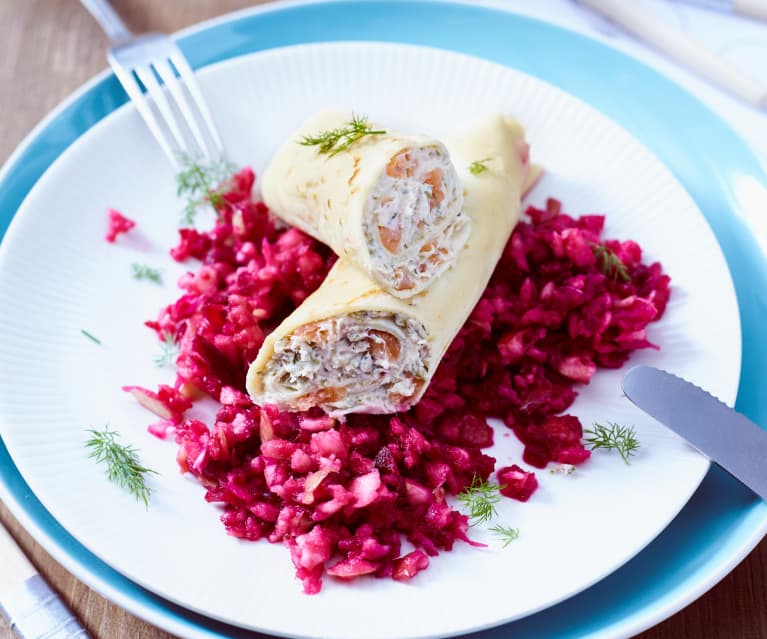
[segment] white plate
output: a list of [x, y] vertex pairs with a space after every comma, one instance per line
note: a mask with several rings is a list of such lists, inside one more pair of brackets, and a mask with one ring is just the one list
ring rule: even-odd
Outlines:
[[[88, 549], [141, 585], [188, 608], [231, 623], [274, 634], [319, 637], [428, 637], [462, 633], [524, 616], [578, 592], [613, 571], [652, 540], [684, 505], [707, 471], [708, 463], [685, 443], [633, 408], [619, 391], [620, 371], [600, 371], [571, 409], [584, 421], [612, 420], [635, 425], [643, 448], [629, 467], [616, 455], [599, 453], [569, 478], [539, 471], [540, 488], [528, 504], [505, 501], [500, 520], [521, 528], [521, 539], [504, 549], [487, 533], [477, 530], [474, 537], [489, 544], [487, 550], [461, 546], [432, 560], [430, 568], [408, 585], [373, 578], [345, 586], [327, 579], [319, 596], [303, 596], [286, 550], [280, 546], [239, 541], [225, 535], [216, 508], [204, 502], [201, 487], [177, 473], [174, 445], [149, 436], [143, 427], [153, 419], [119, 389], [124, 384], [172, 383], [173, 372], [155, 368], [156, 338], [142, 324], [176, 296], [174, 277], [184, 271], [166, 255], [174, 241], [180, 203], [175, 200], [173, 176], [135, 111], [127, 106], [99, 123], [64, 153], [32, 190], [13, 222], [0, 253], [0, 423], [1, 433], [22, 475], [54, 517]], [[561, 199], [571, 214], [607, 212], [606, 237], [633, 238], [645, 247], [647, 260], [661, 259], [675, 286], [665, 318], [650, 328], [650, 336], [663, 350], [638, 353], [631, 361], [665, 367], [692, 380], [730, 402], [735, 398], [740, 362], [740, 330], [733, 286], [720, 250], [703, 217], [670, 172], [635, 139], [592, 108], [542, 82], [500, 66], [461, 55], [411, 46], [354, 43], [313, 45], [264, 52], [206, 68], [200, 78], [233, 160], [261, 170], [280, 142], [311, 113], [326, 106], [346, 106], [393, 127], [418, 130], [438, 136], [492, 110], [512, 112], [526, 125], [534, 159], [548, 170], [530, 200], [541, 205], [549, 195]], [[103, 478], [103, 470], [86, 457], [84, 428], [108, 423], [142, 451], [144, 461], [162, 475], [151, 483], [155, 492], [148, 511]], [[112, 206], [138, 221], [138, 229], [111, 246], [103, 240], [107, 207]], [[499, 427], [493, 451], [499, 466], [521, 461], [521, 445]], [[133, 261], [164, 267], [166, 284], [161, 288], [130, 278]], [[81, 335], [83, 328], [103, 341], [99, 347]]]

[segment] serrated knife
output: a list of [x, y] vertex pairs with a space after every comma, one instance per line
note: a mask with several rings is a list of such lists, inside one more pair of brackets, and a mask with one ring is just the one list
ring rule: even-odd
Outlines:
[[734, 476], [763, 499], [767, 499], [767, 432], [753, 422], [701, 388], [677, 376], [662, 370], [647, 366], [637, 366], [626, 372], [622, 382], [623, 391], [630, 401], [686, 440], [700, 452]]

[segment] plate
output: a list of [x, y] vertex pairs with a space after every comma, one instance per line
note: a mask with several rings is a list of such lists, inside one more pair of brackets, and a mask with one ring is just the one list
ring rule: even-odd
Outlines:
[[[630, 77], [634, 87], [648, 93], [656, 92], [670, 98], [669, 116], [672, 122], [684, 112], [686, 122], [701, 126], [702, 134], [685, 138], [680, 132], [655, 120], [646, 141], [668, 160], [669, 139], [681, 136], [687, 151], [704, 160], [711, 155], [712, 135], [717, 144], [718, 173], [707, 175], [713, 165], [671, 162], [701, 204], [729, 250], [736, 281], [746, 268], [758, 292], [763, 281], [763, 262], [751, 239], [743, 233], [742, 202], [733, 196], [733, 185], [754, 187], [753, 180], [734, 181], [734, 172], [762, 176], [754, 160], [735, 137], [696, 102], [643, 67], [586, 40], [551, 27], [511, 15], [458, 6], [415, 3], [407, 6], [408, 15], [428, 21], [435, 29], [414, 39], [468, 50], [511, 62], [566, 86], [609, 111], [615, 109], [615, 96], [603, 97], [592, 89], [593, 80], [579, 80], [572, 70], [557, 72], [552, 56], [570, 45], [575, 56], [601, 68], [603, 78]], [[762, 536], [764, 522], [760, 504], [720, 474], [710, 473], [694, 500], [664, 535], [625, 569], [567, 603], [497, 631], [522, 636], [538, 636], [544, 632], [561, 636], [614, 633], [628, 634], [672, 612], [719, 577]], [[363, 9], [334, 4], [269, 11], [211, 27], [184, 40], [194, 61], [198, 63], [274, 42], [274, 28], [283, 19], [292, 21], [289, 38], [348, 37], [352, 26], [359, 35], [359, 18], [374, 25], [362, 32], [375, 40], [388, 33], [404, 39], [386, 20], [396, 20], [400, 6], [393, 12], [378, 3], [367, 3]], [[68, 567], [119, 602], [175, 632], [187, 636], [233, 636], [234, 632], [173, 607], [126, 582], [77, 545], [41, 508], [14, 469], [6, 464], [2, 468], [6, 499], [25, 525], [31, 528]], [[91, 122], [122, 99], [107, 80], [93, 85], [55, 115], [11, 162], [5, 174], [2, 194], [6, 212], [12, 210], [40, 169], [68, 138], [66, 127], [78, 123], [75, 113]], [[524, 33], [540, 45], [549, 45], [552, 55], [537, 55], [538, 68], [524, 46], [515, 47], [515, 54], [501, 53], [500, 35]], [[468, 37], [449, 40], [444, 34], [451, 25], [465, 18], [487, 26], [482, 42], [470, 43]], [[619, 109], [610, 115], [638, 131], [646, 124], [640, 112], [623, 103], [628, 116]], [[739, 399], [742, 408], [756, 417], [760, 408], [753, 391], [744, 386]], [[744, 360], [745, 378], [754, 372], [754, 357], [764, 353], [758, 340], [754, 341]], [[722, 233], [720, 216], [733, 210], [740, 216]], [[647, 567], [660, 558], [665, 568], [651, 573]], [[744, 328], [748, 330], [751, 305], [744, 305]], [[653, 135], [660, 127], [666, 135], [661, 141]], [[46, 132], [58, 134], [52, 139], [41, 135]], [[711, 547], [712, 539], [727, 543]], [[702, 561], [698, 556], [701, 548], [707, 550]], [[495, 51], [488, 43], [497, 42]]]
[[[486, 530], [475, 530], [472, 537], [489, 545], [482, 551], [465, 544], [432, 560], [430, 569], [408, 586], [389, 580], [364, 579], [350, 587], [327, 578], [318, 597], [303, 596], [285, 547], [228, 538], [218, 520], [218, 511], [203, 500], [204, 489], [176, 471], [174, 446], [151, 437], [141, 426], [155, 420], [121, 390], [121, 385], [173, 383], [174, 372], [156, 368], [157, 338], [142, 323], [180, 295], [174, 284], [189, 266], [173, 263], [167, 251], [176, 242], [178, 218], [173, 175], [135, 109], [129, 104], [97, 124], [61, 155], [30, 192], [12, 223], [0, 254], [0, 305], [14, 310], [0, 318], [0, 358], [6, 363], [0, 377], [0, 426], [7, 448], [25, 480], [58, 522], [89, 550], [135, 582], [187, 608], [235, 625], [280, 635], [347, 638], [440, 637], [503, 623], [549, 606], [601, 580], [650, 542], [685, 504], [709, 468], [705, 458], [632, 405], [619, 391], [622, 370], [602, 371], [583, 389], [572, 410], [587, 425], [608, 420], [634, 425], [644, 448], [630, 468], [617, 456], [598, 455], [573, 478], [539, 473], [541, 488], [526, 505], [504, 500], [498, 518], [522, 529], [521, 540], [505, 550]], [[665, 317], [650, 329], [650, 339], [662, 345], [661, 351], [640, 352], [633, 360], [675, 371], [731, 402], [735, 397], [740, 364], [740, 334], [736, 299], [724, 258], [703, 216], [673, 175], [636, 140], [594, 109], [543, 82], [510, 69], [461, 54], [405, 45], [336, 42], [275, 49], [215, 64], [199, 75], [231, 160], [261, 172], [280, 144], [313, 112], [342, 104], [396, 129], [424, 132], [439, 138], [494, 110], [513, 114], [525, 125], [534, 160], [546, 170], [530, 199], [541, 207], [549, 196], [560, 198], [571, 213], [608, 212], [605, 237], [632, 238], [645, 248], [647, 261], [661, 261], [675, 284]], [[109, 424], [140, 450], [147, 465], [160, 472], [148, 510], [103, 478], [103, 469], [87, 459], [85, 427]], [[138, 222], [138, 231], [112, 245], [103, 240], [107, 208], [111, 205]], [[521, 445], [500, 425], [491, 452], [501, 466], [521, 462]], [[131, 278], [131, 264], [137, 262], [163, 270], [167, 286], [159, 287]], [[367, 625], [383, 606], [401, 612]], [[473, 593], [487, 586], [480, 602], [466, 606]], [[97, 347], [82, 335], [83, 328], [102, 340]], [[686, 250], [680, 252], [677, 237], [685, 235]]]

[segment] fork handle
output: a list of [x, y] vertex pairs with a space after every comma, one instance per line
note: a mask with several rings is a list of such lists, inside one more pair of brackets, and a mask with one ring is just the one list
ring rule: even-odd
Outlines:
[[81, 4], [87, 9], [109, 37], [113, 44], [117, 44], [130, 39], [133, 35], [132, 33], [112, 7], [106, 0], [81, 0]]

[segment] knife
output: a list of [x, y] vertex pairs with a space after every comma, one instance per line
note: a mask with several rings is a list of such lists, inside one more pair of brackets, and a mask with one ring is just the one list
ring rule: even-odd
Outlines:
[[630, 401], [686, 440], [700, 452], [739, 480], [763, 499], [767, 499], [767, 433], [753, 422], [696, 385], [668, 372], [648, 366], [637, 366], [626, 372], [622, 382], [623, 391]]
[[767, 20], [767, 0], [681, 0], [704, 9], [711, 9], [725, 13], [729, 13], [761, 20]]
[[655, 48], [699, 76], [752, 106], [761, 109], [767, 108], [767, 86], [738, 69], [726, 60], [681, 31], [665, 23], [650, 12], [637, 5], [640, 3], [623, 0], [574, 0], [578, 5], [599, 13], [629, 33]]
[[0, 521], [0, 616], [5, 618], [17, 639], [91, 639], [89, 634], [59, 596], [43, 578], [29, 561]]

